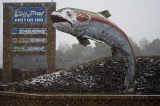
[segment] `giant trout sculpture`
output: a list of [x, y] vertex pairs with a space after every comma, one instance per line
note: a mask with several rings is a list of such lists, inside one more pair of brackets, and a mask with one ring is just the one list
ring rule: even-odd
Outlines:
[[51, 15], [51, 18], [53, 23], [53, 27], [60, 31], [73, 35], [75, 37], [76, 37], [80, 44], [84, 45], [82, 46], [86, 46], [90, 43], [88, 39], [90, 39], [103, 42], [106, 43], [111, 46], [112, 54], [113, 58], [115, 55], [116, 57], [117, 51], [120, 51], [123, 55], [127, 57], [127, 63], [128, 71], [127, 71], [124, 83], [125, 87], [126, 85], [127, 90], [133, 90], [134, 77], [135, 71], [135, 58], [133, 50], [131, 45], [126, 34], [116, 25], [107, 18], [111, 16], [109, 12], [106, 10], [98, 13], [90, 12], [89, 11], [72, 8], [64, 8], [53, 12]]

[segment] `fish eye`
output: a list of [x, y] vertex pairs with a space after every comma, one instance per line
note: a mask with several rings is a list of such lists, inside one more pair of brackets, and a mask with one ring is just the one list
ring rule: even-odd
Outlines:
[[66, 11], [66, 14], [69, 16], [71, 16], [71, 13], [68, 11]]

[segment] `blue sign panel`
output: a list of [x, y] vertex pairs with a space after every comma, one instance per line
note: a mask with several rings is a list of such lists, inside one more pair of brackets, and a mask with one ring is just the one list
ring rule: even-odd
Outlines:
[[12, 38], [12, 43], [47, 43], [47, 38]]
[[36, 55], [32, 56], [33, 55], [29, 56], [24, 56], [21, 55], [17, 56], [13, 56], [12, 64], [13, 68], [24, 69], [47, 69], [48, 68], [47, 61], [47, 57], [45, 56], [39, 55], [41, 56], [34, 56]]
[[26, 34], [30, 34], [28, 35], [33, 34], [47, 34], [47, 28], [13, 28], [12, 30], [12, 34], [15, 35], [20, 34], [18, 35]]
[[45, 18], [47, 18], [46, 11], [47, 10], [46, 7], [13, 7], [12, 12], [12, 23], [34, 23], [32, 24], [37, 23], [46, 23], [47, 19]]
[[12, 49], [12, 51], [23, 52], [43, 52], [47, 51], [47, 47], [45, 46], [40, 47], [36, 46], [13, 46]]

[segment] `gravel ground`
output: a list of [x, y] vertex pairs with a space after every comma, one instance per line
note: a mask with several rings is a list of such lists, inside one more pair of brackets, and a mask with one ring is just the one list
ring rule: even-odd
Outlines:
[[[124, 94], [125, 87], [123, 86], [125, 75], [127, 68], [123, 59], [121, 58], [116, 59], [110, 58], [104, 58], [99, 60], [98, 60], [72, 67], [65, 70], [62, 70], [54, 73], [48, 74], [27, 80], [25, 80], [16, 84], [16, 86], [15, 91], [20, 92], [39, 93], [43, 93], [64, 94]], [[136, 66], [135, 87], [135, 92], [132, 94], [136, 94], [141, 95], [141, 94], [148, 95], [160, 95], [160, 57], [137, 57], [136, 60]]]

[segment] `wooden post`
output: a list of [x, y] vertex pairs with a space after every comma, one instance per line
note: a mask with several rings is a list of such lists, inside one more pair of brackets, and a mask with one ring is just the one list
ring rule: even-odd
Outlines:
[[3, 6], [3, 71], [2, 80], [4, 83], [11, 82], [12, 80], [12, 61], [11, 57], [12, 59], [11, 52], [11, 38], [10, 34], [11, 26], [11, 10], [10, 12], [11, 6], [7, 3], [6, 2]]

